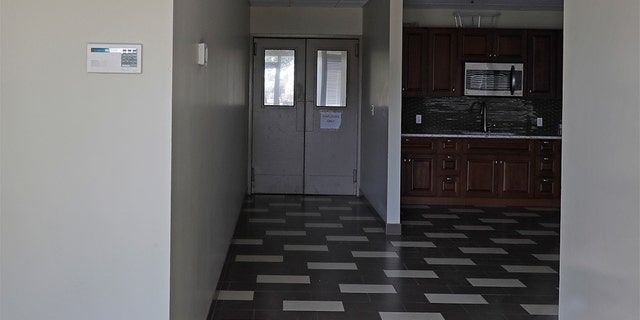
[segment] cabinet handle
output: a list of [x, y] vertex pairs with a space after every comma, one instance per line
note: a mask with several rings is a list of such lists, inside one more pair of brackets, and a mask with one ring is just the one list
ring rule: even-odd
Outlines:
[[456, 91], [455, 86], [456, 85], [452, 86], [452, 92], [455, 93], [455, 89]]
[[452, 159], [452, 156], [448, 155], [447, 158], [448, 159]]
[[449, 177], [448, 177], [447, 176], [446, 181], [451, 181], [454, 179]]
[[549, 161], [551, 159], [547, 157], [546, 157], [542, 159], [545, 161]]
[[544, 141], [541, 143], [545, 144], [549, 144], [551, 142], [547, 141]]
[[548, 179], [542, 179], [543, 182], [550, 182], [550, 180]]

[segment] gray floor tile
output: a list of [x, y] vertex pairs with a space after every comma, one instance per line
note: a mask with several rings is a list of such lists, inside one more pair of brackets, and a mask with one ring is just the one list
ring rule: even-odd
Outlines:
[[283, 311], [304, 311], [327, 312], [344, 312], [345, 310], [342, 301], [303, 301], [287, 300], [283, 300]]
[[367, 242], [370, 240], [365, 236], [343, 236], [327, 235], [326, 238], [327, 241], [346, 242]]
[[287, 212], [284, 214], [288, 217], [321, 217], [321, 214], [318, 212]]
[[545, 207], [528, 207], [524, 209], [531, 211], [544, 212], [559, 212], [560, 210], [559, 208]]
[[247, 221], [249, 221], [249, 223], [256, 223], [275, 224], [285, 224], [286, 222], [286, 220], [285, 219], [277, 218], [251, 218]]
[[558, 223], [540, 223], [540, 225], [546, 228], [560, 228], [560, 224]]
[[559, 254], [532, 254], [535, 258], [541, 261], [559, 261], [560, 257]]
[[467, 231], [492, 231], [496, 230], [494, 228], [490, 226], [476, 225], [454, 225], [454, 228], [458, 230]]
[[306, 231], [286, 230], [268, 230], [264, 233], [268, 236], [305, 236], [307, 235]]
[[366, 228], [362, 228], [365, 233], [383, 233], [385, 232], [384, 228], [374, 227], [369, 227], [371, 228], [364, 227]]
[[459, 216], [455, 214], [422, 214], [422, 218], [423, 217], [427, 219], [459, 219]]
[[433, 242], [421, 241], [391, 241], [392, 246], [397, 247], [405, 247], [424, 248], [435, 248], [436, 246]]
[[518, 238], [491, 238], [491, 241], [497, 244], [516, 244], [529, 245], [529, 244], [533, 245], [537, 244], [536, 242], [530, 239]]
[[276, 207], [299, 207], [303, 204], [299, 203], [270, 203], [269, 206]]
[[358, 270], [356, 263], [346, 262], [307, 262], [307, 268], [311, 270]]
[[558, 315], [558, 305], [552, 305], [530, 304], [521, 304], [521, 307], [527, 311], [530, 315]]
[[332, 199], [327, 197], [314, 197], [306, 196], [301, 199], [306, 202], [332, 202]]
[[437, 274], [433, 271], [429, 270], [384, 270], [385, 275], [389, 278], [438, 278]]
[[264, 213], [268, 212], [268, 209], [266, 208], [244, 208], [243, 207], [242, 212], [251, 213]]
[[509, 272], [514, 273], [556, 273], [558, 272], [548, 266], [538, 266], [518, 265], [502, 265], [503, 268]]
[[220, 290], [215, 293], [217, 294], [216, 295], [215, 300], [220, 300], [243, 301], [252, 301], [254, 298], [254, 291], [248, 291], [226, 290]]
[[399, 258], [399, 257], [396, 252], [382, 251], [351, 251], [353, 257], [356, 258]]
[[286, 244], [282, 247], [284, 247], [284, 251], [325, 251], [323, 252], [329, 251], [329, 250], [327, 245], [298, 245]]
[[424, 259], [428, 264], [433, 265], [477, 265], [471, 259], [463, 258], [424, 258]]
[[517, 220], [513, 219], [501, 219], [485, 218], [481, 218], [480, 221], [484, 223], [490, 223], [509, 224], [515, 224], [519, 223]]
[[339, 220], [344, 221], [376, 221], [378, 220], [374, 217], [360, 216], [341, 216], [340, 215]]
[[442, 238], [447, 239], [445, 238], [456, 239], [467, 239], [468, 237], [463, 233], [424, 233], [426, 237], [431, 238]]
[[339, 284], [339, 288], [341, 293], [388, 293], [393, 294], [397, 293], [393, 285], [385, 284]]
[[405, 221], [401, 221], [402, 226], [403, 225], [414, 226], [430, 226], [434, 225], [432, 223], [428, 221], [416, 220], [403, 220]]
[[522, 288], [526, 287], [520, 280], [516, 279], [500, 279], [478, 278], [467, 278], [467, 280], [472, 286], [477, 287], [499, 287]]
[[504, 212], [503, 215], [510, 217], [540, 217], [540, 215], [535, 213], [523, 212]]
[[283, 256], [279, 255], [236, 255], [235, 261], [238, 262], [264, 262], [279, 263], [284, 261]]
[[450, 212], [459, 213], [482, 213], [486, 212], [482, 209], [468, 208], [450, 208], [449, 210]]
[[508, 252], [501, 248], [491, 248], [483, 247], [485, 248], [477, 247], [460, 247], [459, 250], [467, 254], [508, 254]]
[[484, 299], [482, 295], [472, 294], [449, 294], [429, 293], [425, 293], [426, 297], [430, 303], [445, 304], [488, 304], [488, 302]]
[[263, 245], [263, 239], [233, 239], [232, 242], [232, 244], [237, 245]]
[[310, 277], [301, 275], [257, 275], [256, 283], [271, 283], [276, 284], [274, 283], [283, 284], [310, 284]]
[[515, 230], [520, 234], [526, 236], [557, 236], [559, 235], [556, 231], [548, 230]]
[[398, 312], [379, 312], [381, 320], [445, 320], [441, 313], [432, 313]]
[[318, 208], [321, 211], [351, 211], [353, 210], [352, 207], [346, 206], [322, 206]]
[[340, 223], [305, 223], [305, 227], [308, 228], [343, 228], [343, 225]]

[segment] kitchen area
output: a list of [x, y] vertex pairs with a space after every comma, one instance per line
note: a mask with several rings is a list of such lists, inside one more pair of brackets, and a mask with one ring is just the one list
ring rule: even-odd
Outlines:
[[[457, 28], [422, 27], [415, 23], [405, 23], [403, 30], [401, 179], [401, 205], [496, 205], [556, 207], [560, 205], [560, 182], [562, 122], [562, 31], [554, 29], [488, 28], [480, 22], [495, 20], [498, 16], [458, 16], [454, 16]], [[473, 27], [462, 27], [464, 18], [469, 22]]]

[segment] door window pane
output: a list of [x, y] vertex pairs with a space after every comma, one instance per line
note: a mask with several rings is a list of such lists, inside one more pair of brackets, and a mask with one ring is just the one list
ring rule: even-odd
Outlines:
[[316, 105], [320, 107], [346, 107], [347, 77], [347, 51], [333, 51], [319, 50], [317, 54], [317, 94]]
[[264, 105], [273, 106], [294, 106], [294, 92], [295, 50], [265, 50], [264, 83]]

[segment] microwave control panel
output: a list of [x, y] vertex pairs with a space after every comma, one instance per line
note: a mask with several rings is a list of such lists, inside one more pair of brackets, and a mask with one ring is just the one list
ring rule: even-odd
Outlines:
[[87, 44], [87, 73], [142, 73], [142, 45], [138, 44]]

